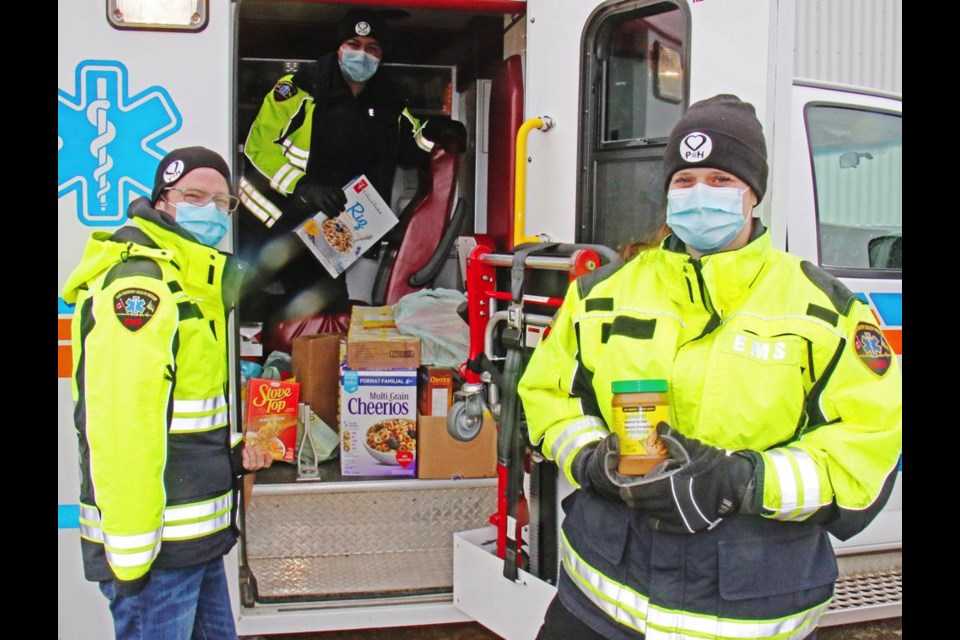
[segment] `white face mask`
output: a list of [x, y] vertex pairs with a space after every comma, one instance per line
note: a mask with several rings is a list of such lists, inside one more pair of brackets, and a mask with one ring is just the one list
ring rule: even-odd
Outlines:
[[743, 210], [743, 197], [747, 190], [733, 187], [711, 187], [701, 182], [690, 188], [669, 190], [667, 196], [667, 209], [666, 222], [677, 236], [687, 245], [703, 252], [713, 252], [723, 249], [739, 234], [746, 222]]
[[364, 51], [343, 48], [341, 51], [341, 56], [339, 62], [342, 72], [351, 80], [358, 83], [363, 83], [370, 79], [377, 71], [379, 63], [379, 59], [372, 55]]

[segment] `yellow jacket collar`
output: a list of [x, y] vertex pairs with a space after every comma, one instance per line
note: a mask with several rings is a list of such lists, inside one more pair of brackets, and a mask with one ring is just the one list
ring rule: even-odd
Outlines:
[[704, 293], [721, 318], [738, 308], [756, 284], [773, 251], [769, 231], [755, 218], [750, 242], [740, 249], [710, 254], [696, 260], [686, 253], [682, 241], [670, 234], [661, 244], [664, 261], [664, 276], [675, 300], [701, 304], [700, 282], [702, 281]]

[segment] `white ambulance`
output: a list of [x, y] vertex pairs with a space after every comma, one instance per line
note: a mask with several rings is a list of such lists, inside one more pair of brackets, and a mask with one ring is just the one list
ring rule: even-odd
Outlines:
[[[153, 171], [166, 151], [197, 144], [218, 150], [237, 172], [243, 167], [242, 142], [261, 101], [276, 79], [336, 48], [335, 24], [350, 6], [380, 7], [387, 12], [395, 42], [384, 66], [410, 93], [412, 109], [424, 116], [447, 115], [466, 123], [470, 138], [453, 187], [466, 206], [462, 236], [486, 235], [504, 253], [527, 238], [615, 246], [651, 235], [663, 223], [661, 161], [667, 134], [688, 104], [717, 93], [733, 93], [755, 105], [767, 136], [772, 175], [761, 213], [777, 244], [836, 275], [869, 304], [902, 365], [902, 0], [512, 0], [58, 0], [58, 294], [91, 232], [123, 226], [128, 202], [151, 191]], [[289, 473], [254, 485], [240, 542], [226, 559], [240, 635], [438, 624], [476, 620], [506, 638], [532, 638], [554, 589], [556, 566], [520, 572], [517, 582], [503, 577], [503, 561], [495, 552], [496, 527], [488, 521], [498, 508], [498, 479], [349, 481], [298, 482]], [[77, 449], [70, 385], [72, 307], [58, 300], [58, 638], [110, 638], [112, 625], [106, 603], [94, 585], [83, 580], [79, 543]], [[901, 610], [902, 479], [887, 506], [867, 531], [836, 547], [841, 558], [841, 581], [824, 625], [896, 616]], [[433, 284], [464, 289], [456, 253], [451, 248]], [[401, 174], [389, 198], [398, 212], [417, 194], [417, 176]], [[231, 250], [239, 239], [228, 236], [221, 247]]]

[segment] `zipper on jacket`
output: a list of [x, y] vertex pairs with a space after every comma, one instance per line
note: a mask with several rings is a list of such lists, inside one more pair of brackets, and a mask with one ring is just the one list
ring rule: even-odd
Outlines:
[[701, 300], [705, 309], [710, 315], [710, 316], [702, 331], [695, 340], [699, 339], [715, 330], [720, 325], [720, 318], [712, 304], [702, 274], [702, 262], [698, 259], [691, 259], [690, 264], [692, 265], [697, 278], [697, 282]]

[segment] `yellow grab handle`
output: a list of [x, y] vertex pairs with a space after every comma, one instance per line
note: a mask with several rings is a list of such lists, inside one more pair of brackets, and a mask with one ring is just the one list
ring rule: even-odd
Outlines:
[[526, 236], [525, 231], [526, 162], [527, 154], [527, 138], [531, 130], [536, 129], [547, 131], [553, 126], [554, 122], [549, 116], [531, 118], [522, 123], [517, 134], [515, 162], [514, 229], [514, 246], [528, 242], [539, 242], [540, 238], [536, 236]]

